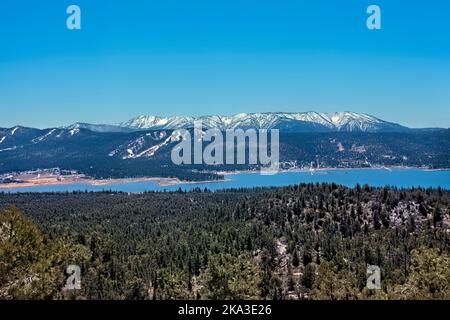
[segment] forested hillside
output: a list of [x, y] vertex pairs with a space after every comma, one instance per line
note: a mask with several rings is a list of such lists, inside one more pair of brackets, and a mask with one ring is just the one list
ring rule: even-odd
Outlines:
[[[188, 192], [128, 194], [118, 193], [0, 194], [0, 299], [20, 298], [133, 299], [442, 299], [450, 299], [450, 191], [438, 189], [414, 189], [402, 190], [361, 186], [351, 189], [332, 184], [303, 184], [284, 188], [218, 191], [213, 193], [203, 190]], [[63, 290], [66, 281], [65, 268], [72, 263], [81, 266], [81, 290]], [[367, 264], [380, 266], [382, 290], [368, 290], [366, 286]]]

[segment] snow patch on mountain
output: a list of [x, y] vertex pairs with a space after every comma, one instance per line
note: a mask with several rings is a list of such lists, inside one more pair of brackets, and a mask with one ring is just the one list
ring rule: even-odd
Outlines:
[[134, 158], [139, 151], [140, 151], [143, 146], [145, 142], [144, 137], [139, 137], [139, 138], [132, 142], [128, 144], [126, 150], [127, 154], [128, 155], [121, 158], [126, 159]]
[[79, 133], [80, 131], [80, 129], [76, 128], [72, 129], [69, 131], [69, 133], [72, 137], [73, 136]]
[[121, 156], [122, 159], [134, 159], [144, 157], [150, 157], [154, 156], [159, 149], [169, 144], [176, 135], [174, 131], [169, 137], [167, 131], [156, 131], [143, 134], [135, 139], [126, 143], [111, 151], [108, 155], [110, 157], [117, 156]]
[[71, 125], [63, 127], [60, 128], [69, 130], [74, 129], [86, 129], [95, 132], [103, 133], [114, 132], [130, 132], [135, 130], [131, 130], [133, 129], [117, 126], [118, 125], [98, 124], [93, 124], [77, 122]]
[[131, 153], [127, 156], [122, 159], [134, 159], [144, 157], [153, 157], [156, 153], [158, 150], [174, 141], [179, 141], [182, 135], [178, 132], [180, 131], [175, 131], [168, 137], [162, 142], [144, 150], [137, 153], [137, 154], [133, 152]]
[[33, 143], [36, 144], [45, 140], [50, 136], [57, 130], [55, 129], [51, 129], [50, 131], [43, 135], [33, 139], [32, 140]]
[[18, 149], [17, 148], [17, 146], [13, 146], [13, 147], [6, 148], [4, 149], [0, 149], [0, 152], [11, 151]]

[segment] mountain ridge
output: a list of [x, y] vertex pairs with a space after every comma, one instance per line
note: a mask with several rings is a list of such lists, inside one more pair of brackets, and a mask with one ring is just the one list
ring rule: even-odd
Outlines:
[[86, 129], [94, 132], [105, 133], [123, 133], [146, 130], [161, 130], [192, 129], [195, 121], [202, 121], [203, 129], [218, 128], [222, 130], [233, 129], [277, 129], [281, 132], [314, 132], [415, 132], [440, 130], [448, 128], [412, 128], [396, 123], [384, 120], [369, 114], [349, 111], [335, 112], [324, 112], [308, 111], [306, 112], [274, 112], [240, 113], [229, 116], [225, 115], [179, 116], [172, 116], [164, 117], [152, 115], [140, 115], [123, 122], [112, 124], [95, 124], [84, 122], [77, 122], [64, 126], [38, 129], [19, 125], [9, 128], [0, 128], [2, 130], [12, 130], [16, 128], [27, 128], [39, 130], [50, 129], [66, 129], [73, 130]]
[[299, 132], [304, 132], [308, 131], [317, 132], [343, 131], [374, 132], [388, 131], [395, 132], [409, 131], [410, 129], [402, 125], [386, 121], [364, 113], [358, 113], [349, 111], [339, 112], [330, 112], [326, 113], [322, 112], [309, 111], [307, 112], [273, 112], [251, 113], [241, 113], [230, 116], [214, 115], [199, 116], [195, 117], [191, 116], [182, 116], [160, 117], [152, 115], [141, 115], [119, 124], [119, 127], [139, 129], [169, 129], [192, 128], [195, 121], [202, 121], [202, 125], [206, 128], [218, 128], [222, 130], [242, 128], [240, 129], [279, 129], [280, 131]]

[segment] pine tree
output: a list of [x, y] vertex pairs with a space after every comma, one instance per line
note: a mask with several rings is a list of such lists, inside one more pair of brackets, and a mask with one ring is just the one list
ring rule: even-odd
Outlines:
[[292, 261], [292, 265], [297, 268], [299, 266], [300, 262], [298, 254], [298, 252], [295, 248], [294, 251]]
[[436, 228], [437, 224], [441, 222], [442, 220], [443, 219], [441, 210], [439, 204], [436, 204], [435, 208], [433, 212], [433, 223]]

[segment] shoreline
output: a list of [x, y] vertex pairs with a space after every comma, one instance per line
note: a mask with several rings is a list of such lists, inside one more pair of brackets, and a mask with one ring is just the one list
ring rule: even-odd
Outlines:
[[[398, 166], [382, 166], [378, 167], [351, 167], [347, 168], [339, 167], [327, 167], [315, 168], [311, 169], [305, 168], [281, 169], [277, 173], [302, 172], [306, 173], [310, 172], [333, 171], [338, 171], [361, 170], [385, 170], [389, 171], [394, 170], [419, 170], [432, 172], [435, 171], [450, 171], [450, 168], [444, 168], [432, 169], [425, 167]], [[247, 170], [225, 171], [218, 171], [214, 173], [224, 175], [247, 174], [259, 173], [262, 171], [258, 169], [259, 170]]]
[[0, 183], [0, 191], [7, 191], [13, 189], [20, 189], [44, 186], [52, 186], [77, 185], [102, 186], [109, 186], [116, 185], [139, 182], [153, 182], [162, 187], [191, 184], [214, 183], [220, 183], [228, 180], [229, 179], [215, 180], [191, 181], [185, 180], [181, 180], [178, 178], [156, 177], [125, 178], [107, 179], [100, 180], [86, 177], [84, 178], [68, 178], [63, 180], [51, 179], [30, 179], [29, 181], [8, 183]]
[[[15, 189], [30, 188], [44, 186], [61, 186], [75, 184], [94, 186], [107, 186], [139, 182], [153, 182], [162, 187], [166, 187], [180, 185], [194, 184], [221, 183], [225, 181], [229, 181], [226, 176], [241, 174], [254, 174], [262, 172], [259, 169], [257, 170], [216, 171], [215, 174], [223, 175], [225, 178], [221, 180], [212, 180], [194, 181], [180, 180], [179, 178], [159, 177], [118, 178], [112, 179], [95, 179], [81, 175], [74, 177], [63, 178], [59, 177], [33, 178], [22, 182], [0, 183], [0, 192]], [[279, 170], [278, 173], [301, 172], [308, 173], [332, 171], [365, 170], [385, 170], [389, 171], [396, 170], [420, 170], [432, 172], [435, 171], [449, 171], [450, 168], [433, 169], [420, 167], [394, 166], [389, 167], [366, 167], [344, 168], [339, 168], [327, 167], [310, 169], [302, 168], [287, 169]]]

